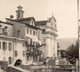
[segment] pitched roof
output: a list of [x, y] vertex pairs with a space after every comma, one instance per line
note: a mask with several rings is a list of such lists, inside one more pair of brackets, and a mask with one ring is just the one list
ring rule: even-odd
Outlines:
[[36, 21], [35, 24], [38, 25], [46, 25], [47, 21], [48, 20], [44, 20], [42, 21]]
[[15, 21], [27, 21], [33, 19], [35, 21], [34, 17], [25, 17], [27, 18], [15, 19]]
[[14, 20], [7, 18], [5, 19], [9, 20], [21, 23], [27, 25], [29, 27], [41, 30], [41, 29], [35, 26], [33, 26], [27, 23], [16, 21], [18, 20]]
[[14, 25], [12, 23], [4, 22], [0, 20], [0, 23], [9, 24], [10, 25]]

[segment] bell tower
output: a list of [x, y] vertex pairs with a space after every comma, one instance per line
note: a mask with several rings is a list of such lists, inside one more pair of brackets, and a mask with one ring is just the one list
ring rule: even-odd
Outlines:
[[19, 5], [17, 8], [19, 9], [17, 10], [16, 11], [16, 18], [19, 19], [23, 18], [23, 15], [24, 11], [22, 9], [23, 7]]

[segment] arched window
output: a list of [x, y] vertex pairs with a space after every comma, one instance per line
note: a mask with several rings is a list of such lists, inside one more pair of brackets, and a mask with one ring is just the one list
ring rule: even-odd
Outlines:
[[10, 65], [12, 62], [12, 57], [8, 57], [10, 58], [8, 60]]

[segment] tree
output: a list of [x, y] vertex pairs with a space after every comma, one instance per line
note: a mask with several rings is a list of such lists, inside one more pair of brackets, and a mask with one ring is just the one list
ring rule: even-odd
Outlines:
[[75, 45], [73, 44], [71, 44], [71, 47], [70, 45], [65, 53], [65, 57], [67, 60], [68, 61], [72, 64], [75, 64], [76, 63], [76, 59], [80, 60], [79, 59], [79, 42], [77, 41]]
[[47, 64], [52, 66], [55, 65], [55, 59], [54, 59], [51, 57], [47, 63]]

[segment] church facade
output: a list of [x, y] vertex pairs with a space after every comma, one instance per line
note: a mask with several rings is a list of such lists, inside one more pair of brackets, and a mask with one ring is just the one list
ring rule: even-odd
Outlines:
[[22, 9], [23, 7], [21, 6], [16, 7], [19, 9], [17, 10], [16, 11], [16, 19], [13, 19], [13, 17], [11, 14], [10, 18], [6, 18], [6, 22], [0, 21], [0, 61], [6, 61], [10, 64], [14, 63], [17, 59], [21, 59], [24, 64], [29, 64], [33, 62], [39, 61], [40, 59], [44, 57], [44, 58], [49, 57], [57, 57], [57, 38], [56, 40], [57, 35], [57, 31], [56, 20], [53, 16], [47, 20], [43, 21], [36, 21], [34, 17], [29, 17], [25, 18], [23, 17], [24, 15], [24, 11]]

